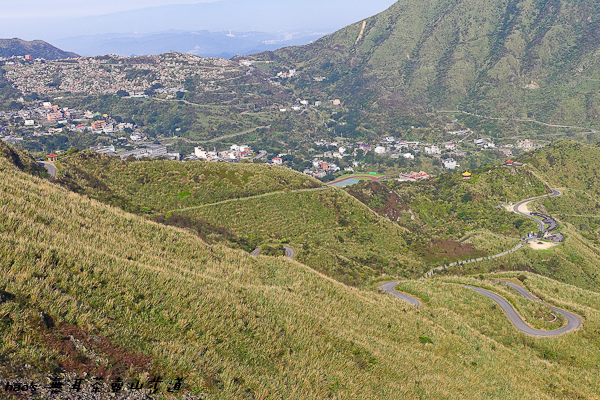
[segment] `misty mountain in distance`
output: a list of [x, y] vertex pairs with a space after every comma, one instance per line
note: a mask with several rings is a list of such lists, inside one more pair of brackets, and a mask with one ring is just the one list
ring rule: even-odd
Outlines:
[[0, 39], [0, 57], [6, 57], [30, 55], [34, 58], [42, 58], [50, 60], [77, 57], [79, 56], [77, 54], [70, 52], [66, 52], [57, 48], [50, 44], [40, 40], [30, 41], [15, 38], [13, 39]]
[[160, 54], [168, 52], [175, 52], [188, 53], [204, 57], [216, 57], [229, 58], [239, 55], [253, 54], [264, 51], [273, 50], [286, 46], [304, 45], [316, 40], [324, 35], [324, 33], [306, 32], [298, 32], [286, 34], [255, 32], [237, 32], [233, 31], [219, 32], [200, 31], [190, 32], [169, 31], [160, 33], [132, 35], [122, 34], [108, 34], [81, 36], [57, 40], [53, 43], [60, 47], [72, 50], [83, 56], [93, 56], [111, 54], [126, 56]]
[[221, 0], [209, 3], [170, 5], [140, 9], [103, 15], [72, 18], [7, 18], [0, 16], [0, 36], [19, 37], [30, 39], [40, 38], [51, 42], [66, 38], [113, 33], [146, 34], [176, 30], [182, 32], [208, 31], [213, 32], [227, 32], [231, 30], [239, 32], [263, 32], [272, 33], [309, 32], [332, 32], [354, 22], [373, 15], [384, 10], [395, 2], [391, 0], [375, 0], [350, 6], [343, 0], [331, 0], [327, 1], [309, 0], [298, 2], [263, 0], [250, 2], [243, 0]]

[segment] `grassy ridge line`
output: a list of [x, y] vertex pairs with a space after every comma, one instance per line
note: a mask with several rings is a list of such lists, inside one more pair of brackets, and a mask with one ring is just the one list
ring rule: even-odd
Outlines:
[[[54, 349], [46, 349], [34, 334], [25, 340], [24, 322], [42, 310], [129, 348], [156, 356], [165, 375], [183, 373], [192, 389], [207, 393], [214, 399], [241, 399], [249, 397], [302, 399], [342, 398], [452, 398], [459, 394], [464, 399], [494, 398], [507, 399], [531, 396], [544, 400], [572, 394], [588, 399], [598, 396], [599, 371], [588, 367], [600, 353], [592, 340], [578, 336], [568, 343], [573, 357], [553, 352], [554, 344], [548, 341], [530, 342], [513, 333], [501, 343], [480, 333], [482, 329], [502, 331], [507, 323], [486, 313], [475, 314], [488, 303], [475, 297], [460, 309], [449, 292], [433, 281], [422, 287], [431, 292], [427, 313], [399, 308], [397, 302], [373, 292], [350, 288], [326, 278], [294, 261], [267, 258], [255, 260], [241, 252], [207, 244], [184, 231], [155, 224], [19, 173], [2, 172], [0, 228], [5, 235], [0, 243], [0, 264], [4, 272], [0, 278], [0, 287], [31, 299], [30, 308], [12, 302], [0, 305], [14, 319], [8, 330], [4, 329], [0, 352], [9, 359], [0, 368], [28, 363], [45, 375], [40, 359], [61, 358]], [[433, 345], [419, 344], [418, 336], [432, 337]], [[598, 306], [600, 296], [587, 294], [589, 303]], [[598, 326], [599, 317], [590, 311], [591, 328]], [[551, 385], [558, 379], [569, 383], [568, 388]], [[552, 357], [550, 366], [544, 355]], [[564, 291], [564, 285], [554, 285]]]
[[242, 198], [238, 198], [226, 200], [214, 203], [200, 205], [198, 206], [185, 208], [181, 209], [171, 210], [168, 212], [181, 212], [188, 211], [196, 209], [230, 203], [232, 202], [245, 201], [260, 198], [267, 197], [280, 194], [295, 193], [309, 192], [321, 190], [330, 189], [330, 187], [326, 186], [325, 187], [297, 190], [290, 190], [280, 191], [268, 193], [252, 196]]
[[310, 177], [284, 168], [248, 163], [237, 164], [221, 163], [192, 162], [184, 163], [160, 160], [129, 162], [114, 158], [93, 154], [81, 153], [60, 159], [58, 181], [72, 190], [136, 213], [165, 213], [169, 210], [185, 208], [237, 198], [245, 197], [282, 190], [323, 187], [322, 183]]

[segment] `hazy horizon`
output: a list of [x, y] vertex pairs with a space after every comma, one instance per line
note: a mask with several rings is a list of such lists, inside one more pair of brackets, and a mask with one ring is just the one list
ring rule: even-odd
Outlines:
[[201, 31], [218, 32], [230, 30], [241, 32], [266, 32], [270, 33], [294, 31], [330, 33], [347, 25], [385, 10], [396, 1], [390, 0], [376, 0], [368, 2], [333, 0], [327, 2], [308, 0], [302, 2], [261, 0], [250, 3], [241, 0], [106, 0], [101, 3], [82, 3], [76, 0], [60, 0], [53, 2], [36, 0], [5, 4], [0, 19], [0, 37], [5, 38], [37, 39], [50, 41], [80, 36], [115, 34], [149, 34], [168, 31]]

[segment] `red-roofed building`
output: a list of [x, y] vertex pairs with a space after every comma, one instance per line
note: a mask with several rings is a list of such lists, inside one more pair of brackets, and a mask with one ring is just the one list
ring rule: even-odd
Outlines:
[[426, 180], [430, 179], [430, 176], [426, 173], [423, 171], [418, 172], [420, 173], [412, 172], [411, 172], [410, 176], [412, 179], [421, 180]]
[[58, 155], [54, 153], [52, 153], [48, 155], [47, 158], [49, 162], [55, 162], [57, 159]]
[[273, 164], [278, 165], [283, 165], [283, 163], [282, 158], [278, 157], [273, 159], [272, 160]]

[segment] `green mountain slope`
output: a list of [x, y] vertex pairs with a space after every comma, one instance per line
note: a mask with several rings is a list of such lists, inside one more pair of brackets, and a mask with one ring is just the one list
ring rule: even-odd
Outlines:
[[[163, 226], [79, 195], [18, 170], [2, 156], [0, 163], [0, 291], [0, 376], [36, 382], [48, 387], [48, 375], [67, 377], [102, 374], [107, 382], [118, 377], [129, 379], [159, 374], [167, 380], [184, 377], [184, 391], [215, 399], [318, 399], [445, 398], [482, 399], [598, 397], [600, 343], [595, 333], [600, 325], [600, 295], [529, 274], [525, 282], [533, 292], [586, 318], [582, 330], [554, 339], [534, 339], [518, 333], [493, 302], [465, 288], [435, 280], [409, 282], [398, 289], [415, 294], [426, 304], [422, 309], [411, 308], [388, 295], [349, 287], [325, 277], [294, 261], [269, 257], [251, 258], [247, 253], [209, 244], [184, 230]], [[493, 286], [491, 282], [464, 279], [464, 283]], [[494, 289], [511, 299], [509, 291]], [[522, 315], [534, 315], [523, 308]]]
[[30, 55], [34, 58], [42, 58], [50, 60], [79, 57], [75, 53], [63, 51], [48, 43], [40, 40], [28, 41], [16, 38], [12, 39], [0, 39], [0, 57], [6, 57]]
[[[517, 117], [534, 117], [545, 122], [594, 125], [600, 112], [600, 99], [598, 95], [600, 72], [594, 56], [600, 47], [600, 4], [591, 0], [572, 1], [562, 0], [543, 1], [523, 0], [429, 0], [425, 1], [400, 1], [381, 13], [362, 22], [350, 26], [307, 46], [286, 48], [260, 56], [280, 62], [274, 65], [298, 68], [299, 76], [294, 82], [295, 88], [303, 88], [309, 92], [324, 92], [343, 99], [349, 104], [376, 112], [383, 107], [404, 112], [420, 112], [437, 108], [468, 110], [494, 116]], [[326, 77], [324, 82], [315, 82], [313, 78]]]
[[287, 243], [296, 250], [296, 258], [315, 269], [345, 283], [357, 285], [379, 276], [419, 276], [428, 270], [426, 264], [419, 260], [411, 248], [424, 239], [378, 215], [339, 189], [323, 186], [319, 181], [289, 169], [258, 164], [237, 164], [194, 162], [184, 163], [159, 160], [135, 162], [124, 162], [117, 158], [85, 153], [80, 153], [61, 158], [58, 163], [58, 182], [72, 190], [134, 213], [145, 215], [155, 221], [192, 230], [206, 240], [226, 243], [234, 247], [251, 251], [260, 246], [270, 246]]
[[[600, 283], [600, 203], [600, 180], [597, 163], [600, 158], [600, 147], [565, 141], [525, 155], [521, 159], [525, 164], [519, 167], [486, 167], [473, 171], [473, 178], [465, 180], [458, 174], [448, 174], [430, 182], [418, 183], [399, 183], [395, 182], [360, 184], [346, 190], [369, 206], [414, 232], [423, 232], [432, 237], [451, 240], [475, 247], [490, 254], [500, 253], [514, 246], [526, 232], [537, 231], [537, 227], [531, 220], [505, 210], [506, 202], [516, 203], [520, 200], [544, 195], [551, 188], [561, 188], [562, 196], [549, 198], [531, 204], [530, 209], [552, 216], [559, 221], [559, 230], [567, 237], [564, 243], [546, 250], [535, 250], [528, 247], [501, 258], [450, 269], [447, 274], [475, 274], [488, 271], [522, 270], [530, 271], [596, 292]], [[434, 242], [432, 246], [440, 257], [457, 252], [455, 248], [441, 242]], [[404, 206], [400, 210], [382, 206], [395, 195]], [[427, 260], [428, 254], [419, 254]]]
[[196, 162], [192, 163], [158, 160], [148, 160], [140, 162], [126, 162], [114, 157], [110, 157], [87, 152], [82, 152], [66, 157], [62, 157], [57, 164], [60, 171], [57, 177], [59, 182], [72, 190], [135, 213], [166, 213], [172, 210], [280, 191], [313, 189], [322, 187], [322, 183], [315, 179], [288, 169], [250, 163], [238, 164]]

